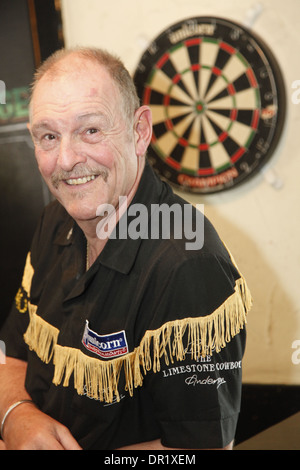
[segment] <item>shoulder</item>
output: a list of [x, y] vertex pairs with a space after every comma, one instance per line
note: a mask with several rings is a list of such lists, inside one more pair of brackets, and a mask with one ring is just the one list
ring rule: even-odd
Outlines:
[[[165, 185], [161, 194], [160, 200], [151, 214], [150, 224], [158, 221], [157, 212], [161, 212], [162, 227], [158, 237], [149, 238], [141, 243], [138, 260], [138, 271], [143, 286], [147, 285], [148, 291], [152, 293], [155, 310], [153, 318], [157, 319], [155, 326], [159, 325], [159, 320], [163, 318], [167, 321], [177, 318], [183, 318], [187, 315], [193, 317], [200, 317], [210, 315], [232, 296], [239, 296], [238, 287], [244, 281], [231, 254], [219, 236], [213, 225], [205, 215], [197, 208], [173, 193], [169, 186]], [[162, 233], [165, 228], [168, 233]]]
[[156, 311], [155, 318], [165, 317], [165, 322], [175, 318], [183, 318], [187, 315], [192, 317], [205, 316], [211, 314], [231, 296], [235, 293], [238, 284], [242, 277], [233, 259], [209, 221], [205, 217], [204, 222], [204, 242], [200, 249], [187, 249], [186, 244], [191, 241], [185, 238], [175, 239], [144, 240], [141, 245], [138, 262], [139, 266], [138, 272], [140, 281], [152, 295]]
[[202, 269], [206, 270], [206, 266], [214, 263], [218, 260], [221, 264], [228, 265], [231, 270], [235, 273], [236, 269], [231, 256], [210, 220], [206, 217], [200, 207], [196, 207], [173, 193], [167, 186], [164, 196], [158, 204], [153, 205], [150, 219], [149, 236], [147, 240], [143, 241], [141, 252], [143, 261], [147, 259], [149, 266], [158, 265], [162, 268], [170, 269], [172, 272], [189, 269], [191, 272], [196, 269], [198, 273]]
[[41, 253], [50, 249], [56, 242], [67, 241], [68, 232], [69, 232], [75, 223], [58, 201], [53, 201], [44, 208], [43, 213], [42, 213], [33, 238], [31, 249], [33, 259], [39, 257]]
[[64, 208], [57, 200], [51, 202], [45, 207], [43, 212], [41, 216], [41, 221], [40, 226], [50, 228], [47, 226], [51, 225], [52, 229], [51, 230], [56, 234], [60, 227], [64, 226], [66, 222], [70, 220], [71, 218]]

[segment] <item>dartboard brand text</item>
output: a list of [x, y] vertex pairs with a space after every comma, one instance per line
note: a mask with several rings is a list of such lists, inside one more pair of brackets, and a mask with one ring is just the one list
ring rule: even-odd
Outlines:
[[215, 24], [198, 24], [192, 21], [191, 22], [185, 23], [183, 27], [174, 32], [170, 33], [168, 37], [171, 43], [174, 44], [187, 38], [191, 36], [198, 35], [206, 35], [213, 36], [215, 31]]

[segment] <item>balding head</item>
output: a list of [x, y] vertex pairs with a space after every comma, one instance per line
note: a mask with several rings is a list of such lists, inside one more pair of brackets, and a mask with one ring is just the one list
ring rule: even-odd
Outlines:
[[[35, 74], [32, 86], [32, 92], [31, 96], [33, 96], [36, 88], [40, 80], [44, 78], [51, 79], [55, 79], [67, 73], [79, 74], [84, 66], [84, 61], [90, 61], [105, 68], [119, 90], [123, 107], [122, 111], [125, 119], [129, 120], [128, 124], [131, 124], [135, 111], [139, 108], [140, 104], [134, 83], [129, 73], [120, 59], [104, 50], [96, 48], [79, 48], [63, 49], [57, 51], [48, 58], [39, 68]], [[78, 58], [78, 65], [75, 64]]]

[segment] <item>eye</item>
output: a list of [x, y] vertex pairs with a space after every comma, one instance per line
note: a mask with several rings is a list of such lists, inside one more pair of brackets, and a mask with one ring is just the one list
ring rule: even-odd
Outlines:
[[101, 138], [102, 138], [102, 134], [99, 128], [93, 127], [89, 127], [91, 128], [86, 128], [81, 134], [83, 142], [84, 141], [91, 144], [98, 143]]
[[36, 145], [40, 146], [42, 149], [47, 150], [51, 150], [56, 144], [58, 136], [54, 134], [50, 133], [43, 133], [45, 134], [38, 135], [36, 136], [35, 141]]
[[94, 128], [90, 128], [85, 132], [89, 135], [96, 134], [98, 131], [99, 133], [98, 129]]
[[46, 140], [50, 141], [55, 140], [55, 135], [51, 134], [45, 134], [43, 137], [44, 140]]

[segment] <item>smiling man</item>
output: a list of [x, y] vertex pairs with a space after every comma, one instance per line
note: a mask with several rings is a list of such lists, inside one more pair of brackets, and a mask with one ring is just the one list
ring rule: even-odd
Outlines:
[[[188, 204], [173, 193], [170, 187], [158, 179], [147, 162], [146, 153], [152, 134], [151, 113], [148, 107], [140, 106], [132, 80], [121, 62], [110, 54], [96, 49], [60, 50], [45, 62], [36, 74], [31, 100], [29, 129], [33, 138], [38, 166], [55, 199], [44, 211], [27, 258], [22, 282], [10, 315], [0, 334], [6, 346], [7, 361], [0, 369], [0, 393], [1, 447], [9, 449], [178, 449], [231, 448], [239, 412], [241, 389], [241, 363], [245, 346], [245, 322], [251, 303], [251, 297], [244, 279], [209, 221], [203, 217], [204, 242], [200, 249], [188, 250], [185, 236], [175, 236], [175, 228], [170, 226], [169, 236], [141, 236], [141, 227], [133, 234], [134, 207], [144, 207], [148, 220], [143, 229], [147, 230], [154, 216], [153, 207], [184, 207]], [[99, 207], [114, 208], [114, 233], [99, 237], [97, 228], [105, 216]], [[200, 214], [189, 205], [190, 222], [193, 227]], [[120, 225], [131, 224], [130, 236], [120, 236]]]
[[[87, 238], [91, 248], [91, 260], [96, 258], [99, 250], [95, 247], [102, 244], [96, 236], [97, 208], [100, 204], [111, 204], [117, 208], [120, 195], [126, 195], [129, 204], [135, 192], [145, 164], [143, 157], [151, 137], [151, 118], [149, 109], [145, 107], [139, 108], [134, 93], [131, 100], [122, 99], [120, 91], [112, 80], [110, 72], [93, 60], [84, 60], [84, 71], [82, 71], [82, 58], [75, 54], [70, 54], [64, 60], [60, 60], [47, 71], [40, 70], [41, 79], [36, 82], [31, 104], [31, 121], [30, 128], [35, 146], [38, 165], [41, 173], [53, 194], [87, 234]], [[111, 61], [113, 74], [120, 74], [117, 61]], [[123, 76], [128, 79], [123, 71]]]

